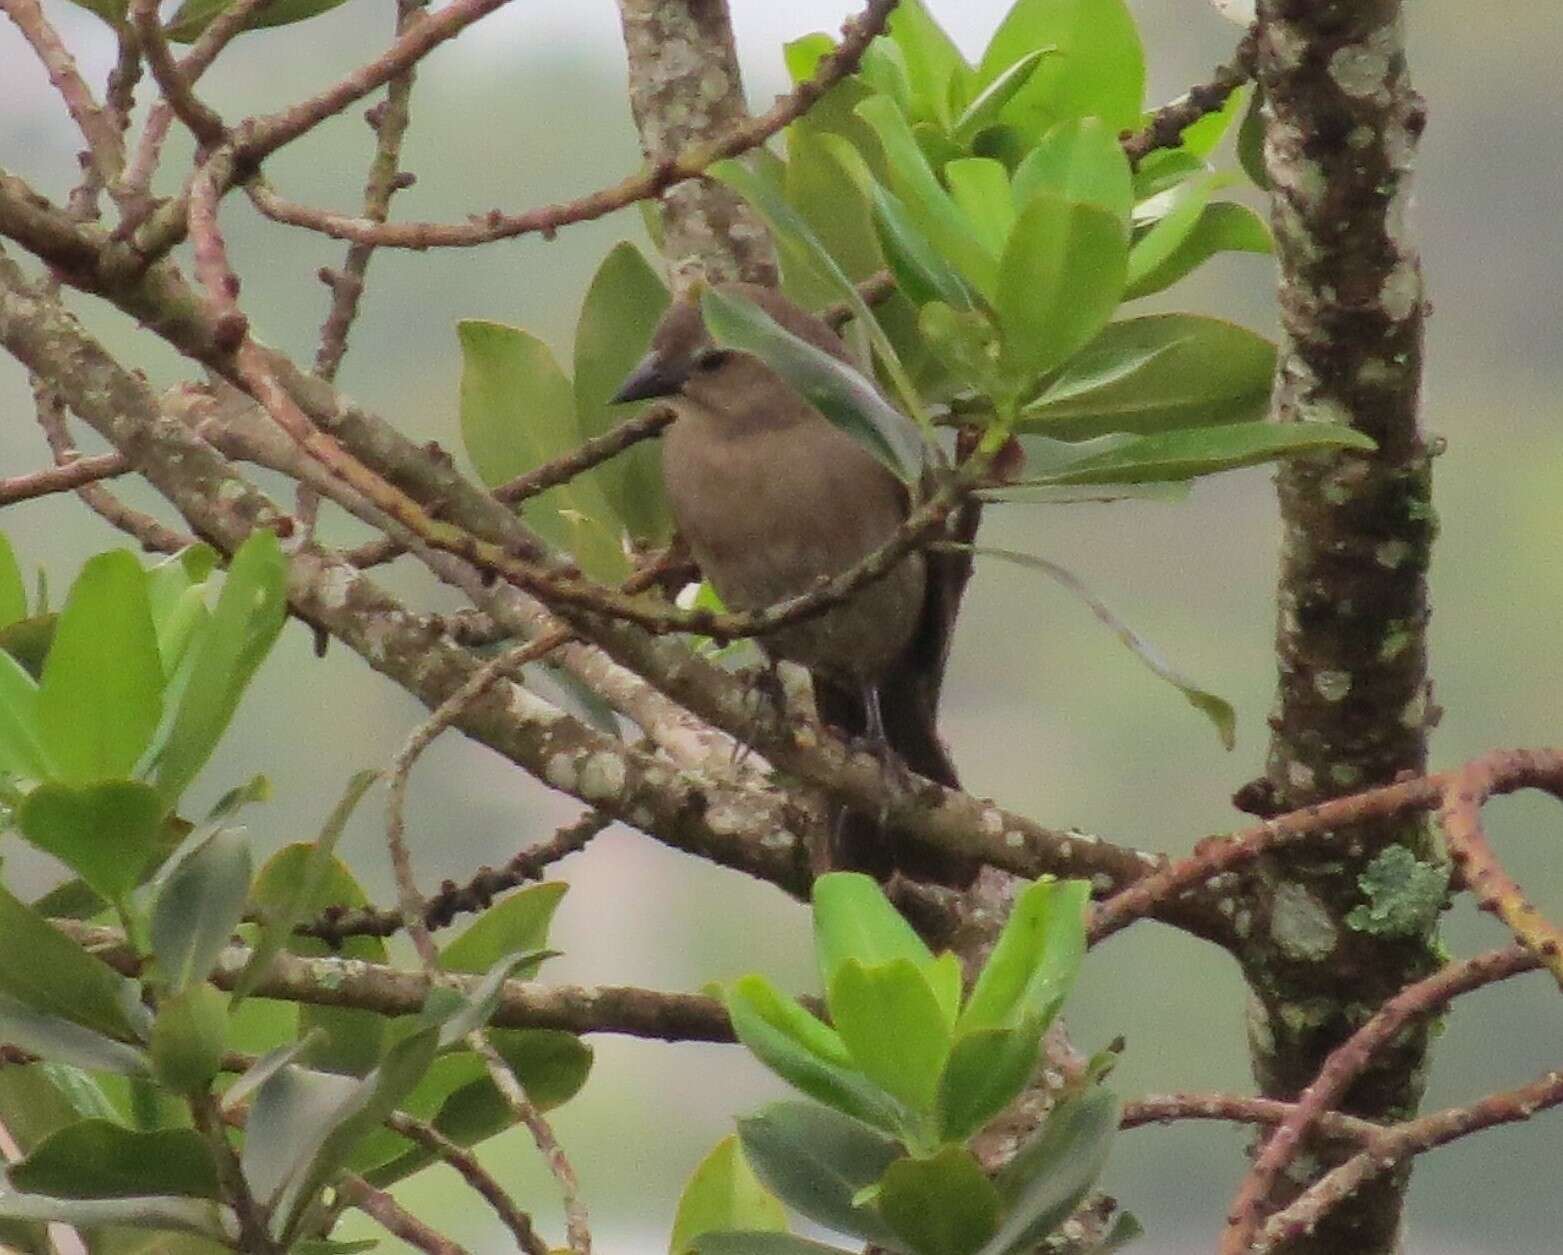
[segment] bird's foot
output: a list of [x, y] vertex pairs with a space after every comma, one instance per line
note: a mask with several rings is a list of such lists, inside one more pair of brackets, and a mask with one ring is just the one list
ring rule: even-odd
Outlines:
[[785, 686], [775, 662], [767, 662], [749, 672], [746, 696], [755, 708], [748, 729], [742, 737], [735, 738], [732, 760], [733, 767], [741, 766], [754, 751], [756, 740], [775, 740], [787, 726], [788, 700]]
[[853, 752], [868, 753], [877, 759], [884, 773], [888, 788], [878, 819], [882, 828], [886, 824], [892, 802], [911, 794], [915, 787], [915, 778], [905, 762], [891, 744], [884, 724], [877, 687], [866, 685], [862, 688], [866, 727], [862, 734], [849, 739], [848, 743]]

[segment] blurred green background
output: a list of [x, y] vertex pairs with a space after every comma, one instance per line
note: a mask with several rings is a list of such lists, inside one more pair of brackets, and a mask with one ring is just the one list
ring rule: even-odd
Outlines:
[[[1563, 29], [1553, 2], [1518, 0], [1495, 11], [1435, 0], [1407, 8], [1414, 77], [1432, 112], [1420, 154], [1415, 215], [1432, 302], [1424, 421], [1449, 446], [1434, 468], [1443, 531], [1434, 556], [1433, 666], [1444, 717], [1433, 752], [1442, 766], [1491, 746], [1558, 743], [1563, 725], [1557, 644], [1563, 616], [1563, 354], [1556, 322], [1563, 272], [1556, 207], [1563, 184], [1559, 85]], [[984, 539], [1064, 561], [1186, 671], [1233, 700], [1240, 713], [1238, 750], [1224, 754], [1202, 718], [1138, 665], [1060, 589], [1008, 569], [978, 569], [957, 643], [944, 723], [969, 788], [1042, 819], [1177, 853], [1240, 821], [1225, 799], [1261, 768], [1273, 682], [1270, 640], [1277, 528], [1269, 475], [1261, 469], [1202, 483], [1187, 504], [999, 508], [989, 513]], [[404, 163], [420, 181], [395, 201], [397, 216], [445, 219], [566, 199], [624, 175], [639, 159], [622, 89], [623, 59], [614, 5], [600, 0], [503, 9], [422, 66]], [[550, 339], [565, 361], [579, 301], [595, 264], [615, 240], [642, 236], [635, 212], [481, 250], [376, 255], [342, 385], [414, 436], [456, 447], [457, 317], [487, 317], [523, 324]], [[777, 893], [614, 828], [562, 869], [575, 887], [559, 913], [550, 979], [686, 989], [756, 968], [800, 989], [814, 980], [804, 911]], [[583, 1095], [556, 1115], [606, 1252], [661, 1251], [681, 1181], [733, 1118], [779, 1091], [734, 1048], [654, 1045], [598, 1036], [596, 1072]], [[277, 783], [277, 798], [249, 819], [261, 848], [311, 834], [352, 770], [388, 761], [420, 711], [339, 646], [317, 661], [303, 629], [289, 628], [201, 787], [208, 799], [259, 770]], [[1241, 984], [1230, 962], [1173, 932], [1144, 924], [1092, 954], [1069, 1012], [1076, 1040], [1087, 1050], [1126, 1034], [1119, 1091], [1247, 1087]], [[1414, 1178], [1408, 1252], [1522, 1255], [1557, 1249], [1563, 1209], [1555, 1184], [1558, 1115], [1475, 1138], [1421, 1160]], [[482, 749], [445, 737], [418, 767], [409, 815], [422, 882], [458, 876], [543, 836], [576, 810]], [[1120, 1140], [1105, 1184], [1147, 1223], [1146, 1251], [1208, 1250], [1239, 1172], [1242, 1132], [1193, 1125], [1135, 1132]], [[1541, 975], [1464, 999], [1441, 1039], [1428, 1102], [1457, 1103], [1555, 1067], [1563, 1007]], [[241, 38], [201, 90], [229, 118], [277, 107], [349, 69], [384, 40], [391, 6], [352, 0], [323, 19]], [[260, 222], [242, 197], [229, 198], [222, 218], [258, 334], [309, 359], [327, 299], [313, 272], [341, 260], [341, 246]], [[22, 40], [0, 27], [0, 163], [63, 200], [79, 143]], [[1177, 94], [1227, 57], [1238, 31], [1198, 0], [1135, 4], [1149, 50], [1152, 104]], [[342, 210], [356, 207], [371, 139], [356, 109], [267, 164], [284, 193]], [[825, 0], [733, 3], [750, 99], [762, 108], [785, 85], [781, 41], [841, 23], [845, 10]], [[70, 499], [8, 509], [2, 520], [25, 562], [44, 565], [61, 591], [84, 556], [119, 539]], [[1556, 808], [1522, 796], [1490, 809], [1497, 848], [1544, 908], [1563, 914]], [[1160, 301], [1273, 328], [1270, 261], [1228, 254]], [[505, 1249], [487, 1214], [439, 1168], [402, 1193], [473, 1251]], [[0, 362], [0, 475], [46, 462], [22, 371]], [[181, 378], [180, 363], [112, 311], [74, 297], [89, 326], [161, 384]], [[554, 1193], [523, 1133], [497, 1140], [486, 1157], [556, 1233]], [[95, 83], [113, 56], [105, 28], [63, 0], [44, 0]], [[377, 805], [364, 806], [341, 847], [374, 893], [389, 897]], [[929, 0], [967, 53], [979, 51], [1004, 8], [1000, 0]], [[1501, 942], [1501, 930], [1463, 906], [1449, 917], [1448, 942], [1457, 954]], [[7, 870], [40, 882], [53, 873], [6, 842]], [[394, 575], [400, 589], [439, 604], [441, 594], [410, 570]], [[166, 166], [177, 174], [189, 152], [176, 136]]]

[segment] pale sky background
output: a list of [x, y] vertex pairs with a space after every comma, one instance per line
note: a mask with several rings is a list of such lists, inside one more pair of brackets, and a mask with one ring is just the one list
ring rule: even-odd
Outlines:
[[[1416, 212], [1432, 299], [1425, 423], [1450, 443], [1434, 472], [1443, 530], [1434, 559], [1433, 665], [1446, 718], [1434, 740], [1441, 766], [1492, 745], [1563, 743], [1557, 640], [1563, 613], [1563, 447], [1558, 312], [1563, 30], [1550, 0], [1487, 6], [1426, 0], [1408, 7], [1413, 74], [1432, 111], [1420, 158]], [[1062, 592], [1009, 571], [979, 570], [957, 642], [945, 723], [968, 787], [1038, 817], [1177, 852], [1238, 822], [1225, 797], [1260, 769], [1273, 677], [1270, 643], [1276, 525], [1267, 472], [1256, 469], [1202, 485], [1184, 506], [1144, 504], [991, 514], [984, 539], [1063, 560], [1179, 665], [1237, 704], [1239, 749], [1227, 756], [1197, 715], [1145, 673]], [[622, 92], [622, 53], [613, 4], [527, 0], [487, 19], [421, 70], [407, 160], [421, 182], [396, 202], [397, 215], [452, 219], [496, 205], [512, 210], [584, 193], [631, 170], [638, 158]], [[687, 988], [759, 968], [794, 988], [813, 981], [805, 913], [775, 893], [616, 829], [562, 868], [574, 887], [559, 914], [549, 979]], [[378, 255], [342, 384], [413, 434], [455, 447], [456, 318], [490, 316], [532, 327], [567, 355], [577, 305], [596, 262], [617, 238], [641, 238], [634, 212], [537, 239], [456, 254]], [[598, 1036], [596, 1070], [583, 1095], [557, 1114], [557, 1127], [580, 1169], [605, 1253], [661, 1251], [681, 1180], [738, 1115], [779, 1094], [779, 1087], [732, 1047], [656, 1046]], [[258, 770], [271, 775], [279, 796], [249, 820], [259, 848], [310, 835], [351, 771], [390, 759], [419, 712], [340, 647], [315, 661], [305, 632], [290, 628], [201, 787], [209, 798]], [[1119, 1091], [1249, 1087], [1242, 1047], [1242, 986], [1230, 964], [1169, 931], [1141, 926], [1090, 956], [1069, 1016], [1083, 1048], [1127, 1034]], [[1528, 1255], [1557, 1248], [1563, 1213], [1555, 1183], [1560, 1115], [1465, 1142], [1421, 1161], [1412, 1185], [1411, 1255]], [[424, 884], [502, 859], [576, 812], [484, 751], [447, 736], [420, 765], [410, 814]], [[1240, 1171], [1241, 1132], [1193, 1126], [1132, 1132], [1117, 1147], [1104, 1185], [1147, 1223], [1146, 1252], [1207, 1251]], [[1525, 1081], [1556, 1063], [1563, 1018], [1556, 994], [1536, 975], [1461, 1002], [1439, 1046], [1429, 1100], [1440, 1107]], [[309, 25], [245, 36], [202, 86], [227, 117], [271, 109], [345, 71], [382, 43], [390, 5], [355, 0]], [[222, 211], [249, 308], [261, 336], [307, 357], [325, 305], [312, 273], [342, 249], [259, 223], [240, 197]], [[74, 170], [70, 124], [14, 30], [0, 24], [0, 163], [61, 197]], [[1155, 105], [1228, 58], [1238, 31], [1202, 0], [1139, 0]], [[751, 99], [760, 107], [785, 86], [780, 41], [838, 25], [847, 10], [820, 0], [735, 0], [735, 20]], [[286, 193], [344, 209], [356, 204], [370, 142], [357, 110], [267, 166]], [[45, 564], [62, 590], [84, 556], [118, 540], [70, 502], [44, 501], [5, 512], [3, 522], [26, 562]], [[1492, 808], [1494, 840], [1543, 907], [1563, 916], [1556, 806], [1521, 797]], [[1271, 328], [1271, 265], [1263, 258], [1225, 257], [1163, 302]], [[0, 475], [44, 463], [21, 371], [0, 361]], [[442, 1221], [475, 1252], [503, 1249], [486, 1212], [438, 1169], [404, 1192], [416, 1208], [459, 1197]], [[552, 1193], [523, 1134], [496, 1141], [489, 1157], [555, 1233]], [[341, 847], [375, 894], [386, 898], [380, 802], [371, 797]], [[101, 23], [60, 0], [44, 0], [96, 83], [113, 55]], [[1005, 6], [986, 0], [929, 2], [968, 54], [979, 52]], [[1462, 906], [1452, 917], [1448, 942], [1457, 954], [1500, 943], [1500, 931]], [[128, 349], [134, 329], [82, 298], [75, 304], [114, 348]], [[181, 377], [173, 355], [155, 351], [142, 362], [160, 383]], [[7, 868], [42, 874], [6, 842]]]

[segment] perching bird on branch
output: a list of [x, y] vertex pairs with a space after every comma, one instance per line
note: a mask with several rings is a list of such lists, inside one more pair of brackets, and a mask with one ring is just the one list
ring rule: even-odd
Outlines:
[[[625, 382], [614, 400], [668, 397], [679, 415], [664, 437], [663, 475], [672, 514], [704, 575], [729, 607], [753, 610], [809, 591], [823, 578], [844, 572], [888, 541], [907, 516], [910, 504], [905, 486], [854, 439], [835, 426], [757, 356], [713, 344], [702, 320], [697, 295], [675, 301], [656, 328], [650, 350]], [[963, 555], [912, 552], [885, 575], [826, 611], [760, 638], [770, 656], [802, 664], [812, 672], [819, 715], [847, 735], [889, 746], [910, 770], [952, 788], [959, 787], [955, 770], [935, 728], [936, 707], [954, 613], [970, 565]], [[844, 826], [845, 860], [886, 875], [894, 866], [920, 877], [966, 883], [975, 870], [931, 854], [887, 850], [877, 825], [858, 821]], [[754, 302], [784, 329], [851, 366], [846, 347], [830, 326], [769, 288], [726, 283], [718, 289]]]

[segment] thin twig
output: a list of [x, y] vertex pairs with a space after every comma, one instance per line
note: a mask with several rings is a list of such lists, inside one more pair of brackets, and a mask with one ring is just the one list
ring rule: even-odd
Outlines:
[[211, 147], [221, 143], [228, 132], [219, 114], [196, 96], [192, 84], [175, 61], [159, 21], [157, 0], [130, 0], [129, 16], [141, 41], [143, 53], [165, 100], [175, 114], [204, 146]]
[[1178, 147], [1182, 142], [1182, 131], [1201, 118], [1222, 108], [1232, 93], [1254, 76], [1257, 44], [1257, 26], [1250, 28], [1238, 45], [1232, 62], [1218, 68], [1209, 81], [1191, 88], [1185, 95], [1157, 109], [1142, 129], [1122, 136], [1121, 145], [1133, 168], [1154, 150]]
[[0, 0], [0, 5], [34, 51], [87, 143], [91, 161], [101, 181], [107, 183], [117, 174], [123, 159], [122, 136], [99, 106], [77, 67], [74, 58], [36, 0]]
[[0, 506], [74, 489], [83, 485], [122, 475], [132, 470], [127, 458], [116, 452], [78, 459], [18, 476], [0, 478]]
[[1267, 1221], [1254, 1249], [1260, 1253], [1310, 1232], [1324, 1215], [1370, 1180], [1389, 1171], [1414, 1156], [1491, 1127], [1528, 1120], [1540, 1111], [1563, 1104], [1563, 1072], [1551, 1071], [1532, 1083], [1514, 1090], [1491, 1094], [1469, 1105], [1450, 1108], [1380, 1130], [1367, 1147], [1326, 1174], [1281, 1211]]
[[465, 1248], [447, 1238], [401, 1207], [389, 1193], [375, 1188], [357, 1174], [346, 1173], [335, 1183], [339, 1194], [352, 1206], [365, 1213], [388, 1232], [427, 1255], [467, 1255]]
[[[743, 121], [717, 139], [696, 142], [672, 158], [610, 186], [569, 202], [508, 215], [496, 210], [459, 223], [414, 222], [382, 223], [335, 214], [286, 200], [257, 179], [246, 188], [259, 211], [274, 220], [320, 232], [331, 237], [398, 248], [466, 247], [536, 232], [550, 233], [562, 226], [598, 218], [616, 210], [659, 195], [680, 182], [703, 175], [714, 162], [755, 149], [805, 112], [836, 83], [854, 71], [870, 42], [877, 36], [895, 5], [895, 0], [870, 0], [861, 13], [844, 25], [841, 44], [821, 61], [815, 75], [778, 100], [769, 111]], [[261, 124], [269, 152], [291, 137], [294, 127], [268, 119]]]
[[536, 1232], [530, 1216], [520, 1209], [471, 1151], [453, 1141], [431, 1125], [400, 1112], [393, 1112], [385, 1122], [390, 1129], [422, 1147], [455, 1170], [471, 1188], [487, 1202], [515, 1239], [518, 1250], [528, 1255], [549, 1255], [549, 1247]]
[[1231, 1206], [1220, 1246], [1221, 1255], [1247, 1255], [1263, 1220], [1262, 1208], [1279, 1176], [1295, 1158], [1317, 1115], [1334, 1107], [1354, 1079], [1367, 1067], [1376, 1053], [1411, 1022], [1440, 1011], [1453, 997], [1539, 967], [1538, 957], [1522, 947], [1511, 946], [1450, 965], [1409, 986], [1384, 1003], [1352, 1037], [1331, 1052], [1316, 1077], [1264, 1145], [1246, 1175]]

